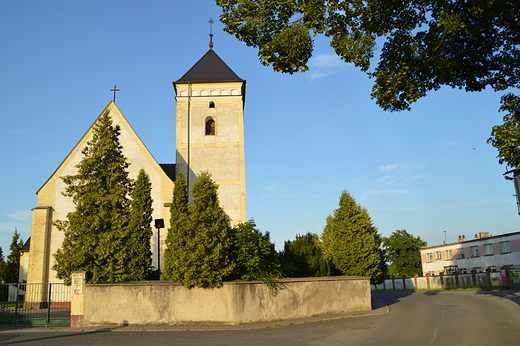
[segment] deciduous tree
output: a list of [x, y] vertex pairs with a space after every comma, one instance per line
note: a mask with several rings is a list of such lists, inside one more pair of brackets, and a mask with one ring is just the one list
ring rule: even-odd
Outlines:
[[280, 266], [277, 253], [274, 245], [271, 241], [269, 232], [263, 233], [257, 229], [254, 220], [251, 219], [245, 223], [240, 223], [232, 228], [232, 235], [233, 245], [232, 249], [233, 257], [236, 265], [231, 278], [243, 280], [259, 280], [280, 277]]
[[312, 277], [329, 276], [336, 273], [331, 260], [324, 257], [323, 252], [323, 246], [317, 234], [309, 233], [302, 235], [297, 235], [295, 240], [285, 242], [284, 248], [280, 253], [280, 260], [284, 274], [289, 277]]
[[349, 275], [370, 277], [373, 283], [381, 282], [385, 271], [385, 266], [381, 244], [381, 238], [366, 209], [358, 205], [354, 199], [347, 191], [343, 191], [340, 197], [338, 209], [334, 210], [333, 214], [328, 216], [324, 230], [321, 236], [326, 258], [330, 258], [337, 269], [344, 275]]
[[128, 175], [127, 169], [129, 165], [122, 152], [122, 147], [119, 142], [120, 129], [119, 125], [114, 126], [108, 112], [100, 117], [93, 127], [93, 136], [82, 152], [83, 158], [77, 165], [77, 174], [61, 177], [67, 186], [63, 194], [72, 198], [75, 207], [74, 211], [67, 214], [67, 220], [62, 220], [55, 222], [58, 229], [64, 232], [64, 240], [61, 247], [55, 254], [55, 263], [53, 267], [59, 278], [70, 284], [71, 273], [76, 270], [85, 270], [87, 274], [87, 282], [92, 283], [123, 281], [125, 276], [125, 255], [124, 248], [128, 230], [129, 197], [132, 186], [132, 181]]
[[[444, 86], [478, 92], [489, 86], [495, 90], [520, 87], [520, 27], [520, 2], [513, 0], [479, 0], [469, 1], [447, 0], [407, 0], [393, 1], [381, 0], [365, 1], [327, 0], [284, 1], [276, 0], [216, 0], [222, 11], [221, 20], [225, 25], [225, 30], [250, 46], [258, 48], [260, 61], [265, 65], [272, 65], [275, 71], [290, 73], [308, 70], [307, 64], [313, 50], [313, 35], [323, 34], [330, 39], [330, 44], [341, 59], [358, 67], [375, 80], [372, 96], [380, 107], [386, 110], [395, 111], [410, 109], [410, 104], [432, 91]], [[378, 65], [372, 70], [370, 63], [374, 58]]]
[[388, 267], [388, 276], [400, 277], [404, 275], [411, 277], [422, 272], [420, 248], [428, 244], [419, 237], [416, 237], [404, 230], [396, 230], [388, 237], [383, 237], [383, 244], [387, 260], [391, 263]]
[[512, 169], [520, 169], [520, 97], [514, 95], [509, 93], [502, 97], [502, 105], [499, 110], [507, 113], [503, 118], [503, 124], [501, 125], [494, 126], [490, 138], [486, 141], [493, 145], [498, 151], [499, 164], [505, 164]]

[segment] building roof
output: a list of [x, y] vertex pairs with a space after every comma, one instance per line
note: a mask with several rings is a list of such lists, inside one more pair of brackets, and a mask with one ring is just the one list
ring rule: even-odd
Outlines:
[[220, 57], [211, 49], [199, 60], [199, 61], [178, 80], [173, 83], [204, 82], [223, 82], [244, 81], [236, 75]]
[[520, 235], [520, 232], [514, 232], [510, 233], [504, 234], [494, 236], [482, 237], [460, 241], [456, 243], [451, 243], [439, 245], [434, 245], [421, 247], [420, 250], [430, 250], [428, 249], [447, 247], [457, 245], [463, 246], [464, 244], [477, 242], [480, 241], [486, 241], [505, 237], [516, 236]]

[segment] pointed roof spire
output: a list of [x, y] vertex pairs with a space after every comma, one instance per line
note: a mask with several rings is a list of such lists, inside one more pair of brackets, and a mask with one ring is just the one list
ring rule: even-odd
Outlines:
[[210, 16], [210, 20], [207, 22], [210, 23], [210, 35], [209, 33], [210, 41], [209, 46], [210, 50], [213, 49], [213, 45], [212, 38], [213, 37], [212, 30], [212, 25], [214, 22], [214, 21]]
[[238, 77], [216, 53], [211, 48], [199, 61], [178, 80], [174, 83], [203, 82], [216, 82], [239, 81], [244, 81]]

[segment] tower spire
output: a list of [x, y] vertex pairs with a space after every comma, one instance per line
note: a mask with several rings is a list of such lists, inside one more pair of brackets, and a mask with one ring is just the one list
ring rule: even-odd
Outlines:
[[214, 21], [210, 16], [210, 20], [207, 22], [210, 23], [210, 33], [209, 35], [210, 39], [209, 48], [212, 49], [213, 47], [212, 36], [213, 38], [212, 29], [212, 25], [214, 22]]

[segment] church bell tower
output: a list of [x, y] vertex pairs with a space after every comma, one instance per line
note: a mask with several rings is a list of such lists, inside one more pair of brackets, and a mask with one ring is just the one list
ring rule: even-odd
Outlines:
[[238, 77], [213, 50], [210, 42], [210, 49], [186, 74], [173, 83], [176, 97], [176, 170], [183, 172], [190, 188], [200, 172], [209, 171], [213, 179], [218, 185], [219, 202], [234, 224], [246, 221], [246, 193], [245, 170], [244, 125], [245, 80]]

